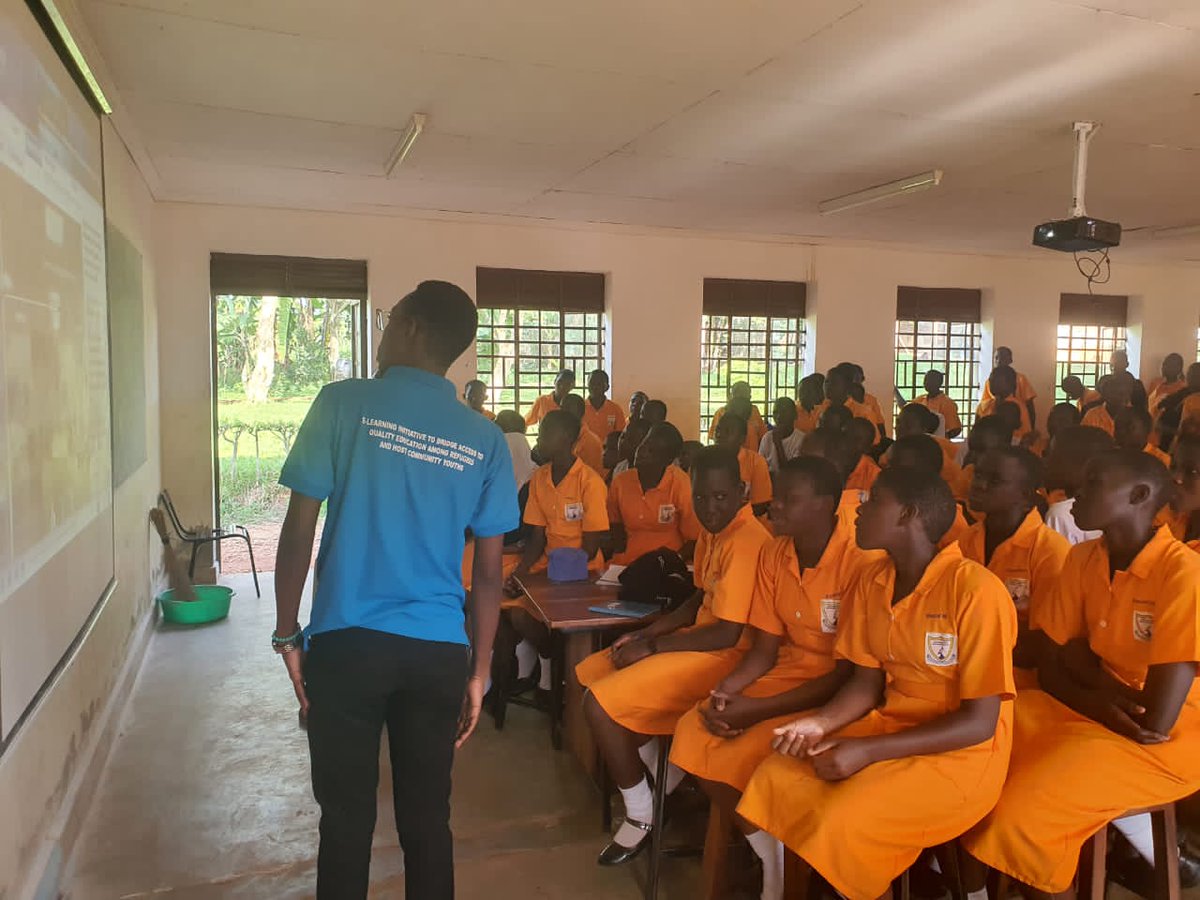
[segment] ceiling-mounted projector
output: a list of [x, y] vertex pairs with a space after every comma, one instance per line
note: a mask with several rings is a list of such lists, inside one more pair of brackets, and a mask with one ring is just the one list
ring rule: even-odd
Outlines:
[[1080, 121], [1073, 124], [1076, 141], [1074, 163], [1073, 199], [1067, 219], [1043, 223], [1035, 227], [1032, 241], [1035, 246], [1065, 252], [1084, 252], [1104, 250], [1120, 245], [1121, 231], [1120, 224], [1097, 219], [1087, 216], [1084, 205], [1084, 194], [1086, 185], [1087, 151], [1091, 138], [1099, 127], [1097, 123]]

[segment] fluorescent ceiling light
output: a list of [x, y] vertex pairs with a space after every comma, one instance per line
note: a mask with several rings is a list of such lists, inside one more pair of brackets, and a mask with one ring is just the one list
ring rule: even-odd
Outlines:
[[385, 176], [390, 177], [395, 169], [401, 164], [411, 150], [417, 139], [424, 129], [427, 118], [425, 114], [415, 113], [410, 120], [402, 136], [391, 152], [385, 165]]
[[940, 184], [943, 174], [942, 170], [933, 170], [820, 202], [818, 206], [820, 214], [827, 215], [859, 207], [898, 196], [928, 189]]
[[74, 39], [60, 11], [52, 0], [40, 0], [40, 4], [51, 21], [62, 43], [91, 92], [96, 103], [104, 114], [108, 115], [112, 114], [112, 109], [78, 45]]
[[1151, 229], [1151, 236], [1155, 238], [1168, 238], [1192, 236], [1200, 234], [1200, 223]]

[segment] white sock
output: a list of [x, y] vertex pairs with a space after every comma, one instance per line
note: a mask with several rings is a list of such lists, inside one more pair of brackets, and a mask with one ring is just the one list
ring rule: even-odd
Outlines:
[[528, 678], [532, 673], [537, 656], [536, 650], [532, 644], [528, 640], [523, 640], [515, 647], [515, 652], [517, 663], [517, 678]]
[[549, 691], [552, 685], [551, 668], [551, 659], [544, 657], [539, 657], [540, 665], [539, 689]]
[[968, 900], [988, 900], [988, 892], [986, 887], [976, 891], [968, 892], [966, 896]]
[[761, 829], [746, 836], [748, 843], [762, 861], [763, 875], [763, 884], [761, 900], [782, 900], [784, 888], [784, 849], [782, 843], [773, 836]]
[[[644, 824], [653, 824], [653, 795], [647, 779], [643, 777], [639, 783], [630, 788], [619, 788], [625, 807], [626, 818], [635, 820]], [[614, 841], [623, 847], [629, 848], [636, 847], [649, 833], [624, 821], [614, 836]]]
[[[657, 771], [661, 741], [656, 736], [638, 748], [639, 756], [647, 770], [652, 776], [657, 774]], [[671, 794], [678, 786], [685, 774], [679, 767], [672, 763], [668, 763], [665, 785], [667, 795]]]
[[1113, 824], [1143, 858], [1152, 863], [1154, 862], [1154, 853], [1151, 817], [1149, 812], [1134, 816], [1130, 816], [1116, 820]]

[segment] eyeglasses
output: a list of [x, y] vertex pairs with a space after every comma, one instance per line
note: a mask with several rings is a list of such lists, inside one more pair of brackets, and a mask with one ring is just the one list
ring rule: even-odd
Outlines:
[[391, 311], [378, 308], [375, 309], [375, 326], [379, 331], [383, 331], [386, 327], [391, 315]]

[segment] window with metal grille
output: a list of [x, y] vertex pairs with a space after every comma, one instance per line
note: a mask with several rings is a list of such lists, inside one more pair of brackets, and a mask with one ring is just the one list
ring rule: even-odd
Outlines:
[[575, 371], [580, 393], [591, 370], [604, 367], [604, 278], [603, 274], [484, 268], [477, 268], [477, 300], [479, 320], [476, 345], [478, 378], [488, 385], [485, 406], [494, 412], [512, 408], [525, 415], [540, 395], [551, 392], [556, 375], [565, 367]]
[[707, 435], [715, 414], [727, 401], [730, 386], [741, 380], [751, 386], [751, 400], [765, 417], [769, 415], [775, 400], [782, 396], [795, 397], [803, 369], [806, 345], [805, 300], [805, 283], [736, 279], [705, 279], [703, 287], [700, 388], [701, 434]]
[[923, 378], [930, 369], [940, 370], [944, 376], [943, 392], [957, 404], [965, 435], [973, 423], [980, 379], [981, 334], [981, 291], [972, 289], [924, 288], [900, 286], [897, 292], [894, 381], [896, 388], [893, 413], [897, 414], [902, 403], [910, 402], [924, 394]]
[[1064, 402], [1068, 400], [1061, 387], [1062, 379], [1069, 375], [1075, 375], [1081, 379], [1085, 387], [1092, 388], [1108, 370], [1110, 356], [1114, 351], [1126, 349], [1126, 330], [1127, 298], [1123, 296], [1111, 296], [1080, 294], [1062, 294], [1060, 301], [1060, 320], [1057, 331], [1055, 402]]

